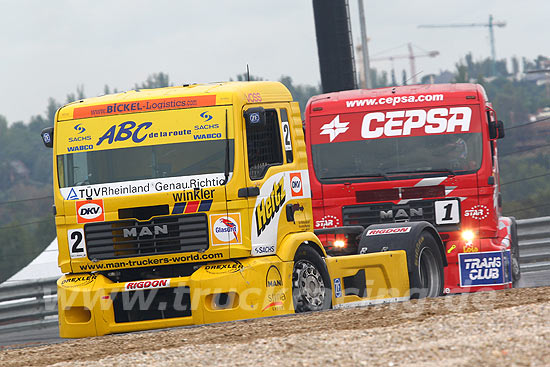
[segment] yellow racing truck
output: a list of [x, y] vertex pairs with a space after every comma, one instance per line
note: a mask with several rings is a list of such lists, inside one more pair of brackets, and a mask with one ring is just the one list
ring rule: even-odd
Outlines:
[[376, 242], [395, 236], [416, 243], [415, 251], [391, 251], [335, 257], [328, 257], [313, 229], [311, 195], [304, 138], [298, 105], [284, 86], [276, 82], [229, 82], [126, 92], [77, 101], [64, 106], [57, 111], [53, 127], [42, 130], [43, 143], [53, 148], [55, 216], [59, 248], [59, 266], [64, 274], [58, 281], [58, 304], [60, 336], [70, 338], [252, 318], [409, 299], [410, 289], [408, 270], [412, 265], [424, 280], [423, 287], [441, 288], [443, 259], [437, 259], [431, 268], [419, 264], [419, 254], [441, 244], [436, 230], [431, 236], [440, 242], [424, 241], [424, 235], [433, 229], [416, 224], [371, 228], [336, 228]]

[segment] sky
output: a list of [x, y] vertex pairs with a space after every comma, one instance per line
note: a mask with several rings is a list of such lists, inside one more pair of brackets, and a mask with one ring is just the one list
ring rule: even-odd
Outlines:
[[[222, 81], [228, 80], [245, 71], [248, 63], [252, 74], [275, 81], [283, 75], [291, 76], [295, 84], [319, 85], [320, 79], [312, 0], [306, 0], [205, 0], [201, 1], [183, 0], [0, 0], [0, 113], [11, 123], [18, 121], [28, 122], [32, 115], [44, 114], [50, 97], [64, 104], [67, 95], [82, 85], [87, 98], [103, 94], [105, 84], [120, 91], [132, 89], [153, 73], [165, 72], [173, 85]], [[443, 70], [455, 70], [455, 63], [470, 51], [477, 61], [490, 56], [489, 33], [487, 27], [427, 29], [417, 27], [422, 24], [487, 23], [490, 14], [498, 21], [506, 21], [506, 27], [495, 29], [497, 59], [517, 56], [533, 59], [540, 55], [550, 56], [548, 37], [550, 2], [542, 0], [465, 0], [457, 1], [427, 0], [400, 0], [382, 1], [364, 0], [369, 48], [371, 58], [407, 55], [407, 43], [412, 43], [417, 54], [433, 50], [440, 51], [436, 58], [420, 57], [416, 58], [416, 69], [420, 77]], [[349, 0], [354, 45], [360, 44], [358, 0]], [[409, 73], [408, 59], [394, 59], [394, 66], [400, 81], [403, 68]], [[388, 60], [370, 62], [371, 66], [381, 70], [391, 71], [392, 62]]]

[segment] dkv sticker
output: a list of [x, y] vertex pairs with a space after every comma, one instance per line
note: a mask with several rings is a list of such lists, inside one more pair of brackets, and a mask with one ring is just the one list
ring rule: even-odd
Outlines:
[[102, 199], [97, 199], [95, 200], [91, 200], [75, 201], [76, 205], [77, 223], [81, 223], [98, 222], [105, 220], [104, 209], [104, 204]]

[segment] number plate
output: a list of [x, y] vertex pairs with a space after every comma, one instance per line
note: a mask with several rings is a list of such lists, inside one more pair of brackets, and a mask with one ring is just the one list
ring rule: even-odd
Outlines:
[[454, 224], [460, 223], [460, 201], [457, 199], [447, 200], [435, 201], [435, 221], [437, 225]]
[[84, 238], [84, 229], [73, 229], [67, 231], [70, 256], [72, 258], [79, 258], [87, 256], [86, 252], [86, 248]]

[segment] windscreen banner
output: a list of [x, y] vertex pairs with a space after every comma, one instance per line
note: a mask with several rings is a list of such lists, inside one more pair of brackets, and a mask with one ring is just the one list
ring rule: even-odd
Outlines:
[[420, 108], [381, 111], [373, 112], [357, 112], [334, 115], [321, 116], [312, 118], [312, 144], [322, 144], [326, 143], [391, 138], [466, 133], [481, 133], [481, 125], [479, 121], [479, 111], [477, 106], [450, 106], [448, 107]]
[[[56, 139], [57, 155], [85, 151], [91, 151], [152, 145], [225, 139], [225, 125], [226, 107], [207, 107], [199, 108], [161, 111], [99, 117], [62, 122], [57, 125]], [[229, 138], [232, 138], [233, 133], [231, 113], [227, 112], [229, 122], [228, 126]]]

